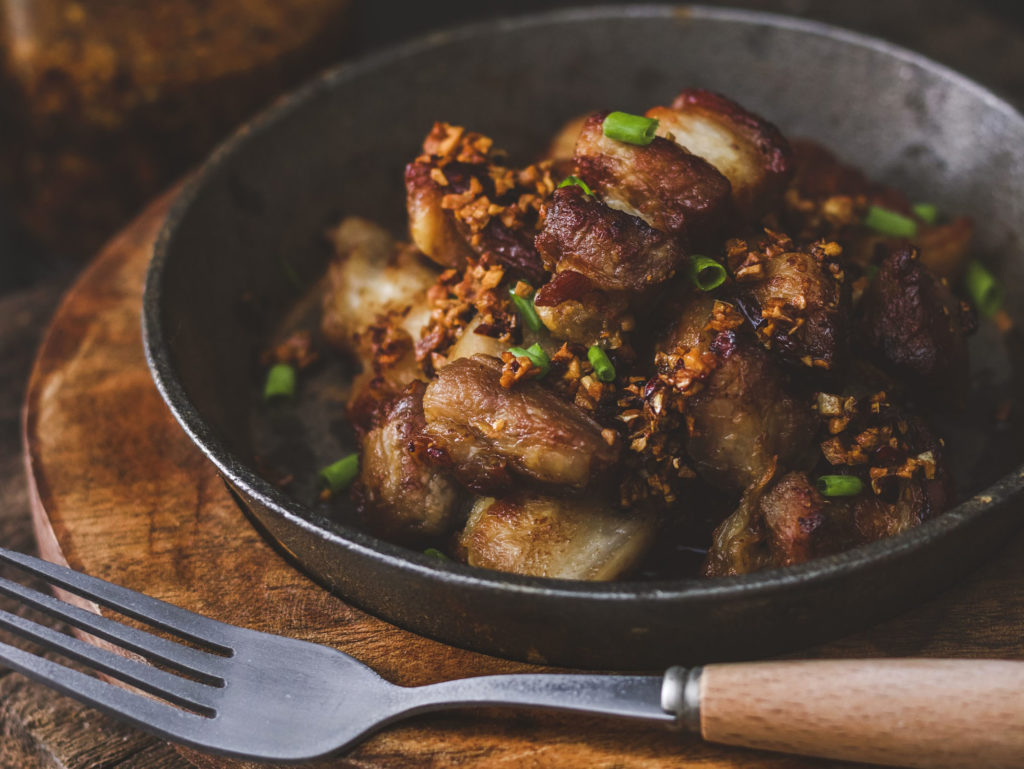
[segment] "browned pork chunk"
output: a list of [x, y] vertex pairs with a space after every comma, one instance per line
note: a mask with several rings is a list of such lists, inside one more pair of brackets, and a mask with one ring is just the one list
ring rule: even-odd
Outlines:
[[652, 228], [681, 237], [692, 246], [700, 245], [717, 235], [732, 211], [730, 182], [708, 162], [666, 139], [657, 136], [648, 146], [638, 146], [606, 137], [602, 127], [607, 111], [590, 116], [585, 123], [577, 144], [575, 159], [579, 174], [605, 204], [641, 218]]
[[413, 243], [426, 255], [441, 266], [459, 269], [465, 266], [466, 260], [474, 254], [457, 228], [454, 217], [442, 204], [446, 196], [457, 191], [445, 177], [446, 184], [442, 185], [434, 178], [439, 170], [437, 162], [427, 161], [410, 163], [405, 170], [406, 199], [410, 234]]
[[836, 260], [842, 249], [835, 243], [816, 245], [808, 250], [798, 250], [789, 239], [772, 233], [768, 243], [759, 249], [748, 249], [744, 241], [730, 241], [729, 267], [736, 277], [738, 300], [762, 343], [791, 362], [825, 370], [833, 370], [842, 363], [847, 351], [846, 335], [849, 323], [850, 303], [848, 292], [843, 291], [844, 271]]
[[422, 432], [425, 426], [422, 404], [425, 383], [417, 381], [410, 385], [403, 394], [388, 406], [378, 425], [368, 432], [363, 439], [359, 482], [355, 491], [367, 528], [385, 539], [416, 545], [429, 541], [451, 529], [459, 495], [457, 487], [443, 469], [430, 463], [426, 456]]
[[942, 512], [950, 501], [944, 470], [938, 470], [936, 478], [897, 479], [892, 500], [867, 490], [854, 497], [823, 497], [805, 472], [791, 472], [772, 483], [755, 485], [747, 491], [736, 511], [716, 528], [705, 565], [705, 576], [725, 576], [748, 573], [764, 568], [790, 566], [901, 533]]
[[813, 435], [814, 421], [809, 404], [794, 394], [786, 377], [766, 351], [729, 331], [716, 337], [710, 348], [718, 359], [718, 364], [699, 391], [689, 400], [690, 433], [687, 448], [699, 473], [713, 483], [725, 489], [740, 490], [749, 486], [776, 465], [787, 466], [799, 457], [809, 444]]
[[361, 363], [362, 371], [353, 381], [347, 407], [349, 418], [360, 431], [368, 426], [380, 404], [396, 396], [409, 382], [423, 376], [416, 360], [414, 346], [431, 315], [426, 293], [436, 280], [436, 273], [412, 246], [397, 243], [379, 226], [358, 217], [349, 217], [329, 234], [337, 254], [330, 264], [324, 281], [321, 328], [324, 338], [335, 347], [355, 357]]
[[522, 382], [510, 390], [500, 385], [502, 362], [488, 356], [477, 355], [455, 361], [442, 368], [427, 386], [423, 401], [427, 434], [434, 442], [434, 450], [445, 457], [460, 480], [476, 490], [499, 488], [506, 483], [506, 470], [543, 483], [581, 489], [587, 486], [593, 476], [613, 465], [619, 457], [619, 443], [613, 430], [604, 430], [581, 410], [535, 382]]
[[679, 314], [679, 319], [659, 344], [661, 367], [670, 369], [661, 374], [666, 381], [690, 381], [689, 360], [699, 361], [702, 371], [692, 375], [701, 379], [686, 398], [683, 408], [689, 428], [687, 450], [699, 475], [725, 490], [743, 491], [778, 465], [785, 466], [803, 453], [812, 439], [816, 425], [810, 402], [797, 396], [786, 374], [769, 354], [744, 332], [743, 319], [734, 307], [706, 296], [698, 296]]
[[424, 143], [424, 153], [406, 168], [407, 205], [412, 239], [422, 251], [443, 266], [461, 269], [470, 257], [486, 257], [537, 283], [544, 276], [541, 261], [533, 245], [542, 201], [554, 188], [549, 160], [521, 169], [508, 168], [498, 162], [502, 156], [494, 152], [491, 138], [445, 123], [436, 123]]
[[470, 565], [525, 575], [565, 579], [608, 580], [620, 577], [636, 566], [653, 541], [656, 530], [653, 517], [627, 514], [612, 509], [595, 500], [563, 499], [544, 497], [517, 497], [505, 499], [481, 498], [475, 505], [459, 542]]
[[953, 406], [963, 405], [969, 385], [969, 367], [964, 318], [966, 312], [948, 287], [919, 262], [916, 249], [906, 245], [896, 248], [882, 263], [879, 272], [864, 292], [859, 309], [859, 329], [870, 349], [892, 374], [903, 377], [927, 400]]
[[648, 226], [642, 219], [609, 207], [585, 193], [576, 185], [556, 190], [547, 205], [544, 225], [534, 241], [547, 269], [554, 272], [575, 271], [587, 277], [597, 288], [608, 291], [642, 292], [662, 283], [673, 275], [685, 259], [685, 254], [677, 239]]
[[568, 270], [558, 273], [535, 294], [534, 305], [539, 318], [544, 325], [555, 337], [586, 346], [597, 345], [607, 349], [618, 349], [622, 347], [625, 333], [632, 330], [634, 321], [628, 310], [628, 304], [624, 296], [607, 294], [599, 290], [593, 282], [578, 272]]
[[794, 165], [790, 145], [776, 127], [717, 93], [700, 89], [689, 89], [682, 92], [670, 107], [654, 107], [645, 114], [659, 120], [658, 134], [674, 141], [689, 152], [704, 159], [729, 180], [736, 209], [745, 219], [757, 219], [777, 206], [793, 171]]
[[426, 264], [416, 249], [395, 242], [387, 232], [373, 223], [359, 217], [348, 217], [329, 233], [336, 255], [329, 264], [323, 301], [322, 332], [329, 343], [352, 354], [360, 354], [361, 340], [370, 326], [383, 317], [391, 318], [396, 326], [415, 339], [430, 316], [425, 294], [435, 281], [438, 274]]

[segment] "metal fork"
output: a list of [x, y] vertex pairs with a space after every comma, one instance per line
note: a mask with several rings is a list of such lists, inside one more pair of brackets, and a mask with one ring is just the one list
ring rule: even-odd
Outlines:
[[[662, 676], [579, 674], [521, 674], [477, 677], [406, 688], [387, 682], [362, 663], [336, 649], [229, 625], [61, 566], [0, 548], [0, 559], [79, 596], [170, 633], [196, 646], [187, 646], [82, 609], [2, 577], [0, 592], [144, 658], [129, 658], [2, 610], [0, 626], [153, 696], [126, 689], [10, 645], [0, 643], [0, 663], [163, 738], [208, 751], [262, 761], [305, 761], [339, 751], [390, 723], [416, 714], [442, 709], [486, 705], [530, 706], [630, 718], [691, 729], [717, 741], [816, 755], [916, 766], [1024, 766], [1024, 663], [950, 660], [886, 660], [756, 663], [670, 669]], [[863, 710], [868, 691], [875, 714]]]

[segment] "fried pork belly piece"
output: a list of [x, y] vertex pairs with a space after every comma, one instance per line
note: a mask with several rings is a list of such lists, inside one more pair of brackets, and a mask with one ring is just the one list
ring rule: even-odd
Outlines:
[[436, 123], [424, 143], [424, 152], [406, 168], [407, 205], [412, 239], [422, 251], [443, 266], [462, 269], [468, 259], [474, 256], [504, 265], [527, 279], [540, 283], [544, 268], [533, 244], [539, 221], [541, 202], [555, 189], [551, 174], [551, 161], [545, 161], [516, 170], [502, 165], [490, 138], [446, 123]]
[[544, 224], [534, 241], [547, 269], [553, 272], [574, 271], [585, 276], [598, 288], [605, 291], [639, 293], [661, 284], [672, 276], [687, 257], [677, 239], [648, 226], [642, 219], [609, 207], [585, 193], [576, 185], [556, 190], [547, 205]]
[[542, 323], [555, 337], [586, 346], [597, 345], [607, 349], [620, 349], [625, 344], [624, 335], [634, 328], [634, 320], [625, 297], [603, 293], [588, 277], [574, 271], [569, 270], [558, 273], [537, 291], [534, 300], [535, 309]]
[[791, 362], [825, 370], [833, 370], [844, 360], [847, 350], [847, 330], [849, 326], [850, 294], [842, 289], [845, 274], [838, 260], [843, 250], [835, 243], [816, 244], [807, 250], [798, 250], [788, 237], [769, 231], [767, 241], [752, 250], [745, 241], [733, 240], [727, 245], [728, 263], [736, 281], [737, 300], [762, 343]]
[[572, 161], [578, 139], [589, 114], [584, 114], [567, 121], [559, 130], [552, 139], [544, 156], [545, 158], [553, 161], [557, 165]]
[[431, 463], [426, 455], [422, 432], [425, 426], [422, 402], [425, 384], [417, 380], [386, 408], [377, 425], [363, 437], [359, 481], [354, 493], [367, 527], [377, 535], [389, 540], [414, 544], [426, 543], [445, 533], [453, 526], [459, 495], [458, 487], [443, 469]]
[[728, 304], [699, 296], [660, 342], [658, 360], [662, 381], [686, 393], [682, 407], [689, 430], [687, 452], [700, 476], [726, 490], [743, 491], [779, 464], [785, 466], [797, 459], [811, 442], [816, 426], [810, 403], [797, 396], [786, 374], [768, 352], [743, 333], [742, 316]]
[[446, 458], [459, 480], [475, 490], [499, 488], [507, 484], [506, 470], [542, 483], [580, 489], [585, 488], [594, 476], [616, 463], [620, 446], [614, 431], [604, 429], [581, 410], [533, 381], [523, 381], [512, 389], [500, 385], [502, 362], [487, 356], [478, 355], [454, 361], [442, 368], [427, 386], [423, 404], [427, 424], [425, 432], [433, 442], [433, 450]]
[[414, 351], [415, 341], [431, 316], [426, 292], [435, 282], [437, 273], [425, 263], [416, 249], [406, 244], [398, 244], [379, 226], [358, 217], [348, 217], [329, 234], [336, 252], [325, 277], [322, 304], [321, 331], [330, 344], [356, 358], [362, 364], [362, 371], [353, 381], [348, 407], [349, 418], [360, 431], [368, 426], [379, 406], [401, 392], [409, 382], [422, 376]]
[[955, 499], [952, 481], [941, 443], [921, 417], [889, 402], [885, 391], [860, 398], [819, 392], [817, 406], [827, 438], [820, 445], [824, 462], [818, 462], [819, 472], [855, 475], [862, 480], [865, 490], [853, 497], [822, 497], [807, 473], [793, 472], [774, 477], [770, 471], [748, 488], [736, 510], [717, 527], [705, 567], [708, 577], [744, 573], [772, 566], [787, 566], [901, 533], [943, 512]]
[[859, 308], [859, 329], [869, 349], [892, 374], [908, 379], [912, 387], [927, 400], [955, 406], [963, 403], [969, 387], [969, 365], [964, 322], [969, 313], [954, 296], [948, 286], [921, 264], [915, 248], [905, 245], [897, 248], [883, 261], [877, 275], [865, 290]]
[[585, 123], [576, 146], [575, 162], [580, 176], [607, 205], [643, 219], [651, 228], [683, 238], [691, 247], [706, 243], [718, 233], [731, 213], [731, 188], [728, 180], [708, 162], [663, 137], [656, 137], [648, 146], [638, 146], [606, 137], [602, 127], [607, 111], [589, 116]]
[[659, 121], [657, 135], [669, 138], [689, 152], [704, 159], [730, 181], [735, 208], [744, 219], [755, 220], [776, 207], [794, 170], [792, 151], [787, 141], [776, 127], [720, 94], [700, 89], [683, 90], [670, 107], [654, 107], [645, 114]]
[[722, 522], [714, 532], [704, 571], [705, 576], [726, 576], [749, 573], [764, 568], [790, 566], [901, 533], [942, 512], [950, 502], [948, 483], [942, 478], [920, 478], [900, 479], [892, 501], [867, 491], [850, 498], [821, 496], [805, 472], [790, 472], [773, 483], [759, 482], [746, 492], [735, 512]]
[[477, 355], [485, 355], [498, 358], [509, 346], [509, 341], [494, 337], [484, 333], [486, 326], [481, 315], [476, 315], [461, 332], [458, 339], [447, 352], [447, 358], [448, 362]]
[[398, 243], [382, 228], [360, 217], [348, 217], [329, 233], [336, 253], [328, 268], [325, 292], [323, 296], [322, 332], [329, 344], [353, 354], [359, 354], [361, 335], [380, 317], [396, 318], [396, 327], [416, 339], [429, 316], [425, 293], [435, 282], [437, 273], [424, 263], [416, 249]]
[[496, 499], [484, 497], [476, 502], [459, 542], [470, 565], [530, 576], [588, 580], [611, 580], [622, 576], [636, 566], [653, 541], [656, 531], [653, 517], [621, 513], [595, 500], [531, 497]]
[[698, 473], [721, 488], [737, 490], [747, 487], [778, 462], [783, 467], [795, 461], [810, 443], [815, 428], [809, 406], [793, 393], [787, 378], [767, 352], [732, 332], [724, 332], [712, 342], [711, 349], [718, 359], [716, 368], [688, 403], [690, 431], [687, 447]]
[[439, 184], [434, 177], [439, 169], [437, 164], [428, 161], [410, 163], [405, 170], [406, 199], [410, 236], [414, 244], [426, 255], [443, 267], [462, 268], [474, 253], [458, 230], [452, 213], [441, 205], [445, 197], [455, 191], [446, 178], [446, 185]]

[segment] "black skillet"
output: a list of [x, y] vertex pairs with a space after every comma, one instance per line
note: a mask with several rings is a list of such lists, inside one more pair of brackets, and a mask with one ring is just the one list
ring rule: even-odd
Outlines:
[[[273, 106], [218, 149], [178, 197], [157, 244], [146, 286], [144, 320], [146, 352], [156, 383], [176, 418], [241, 499], [254, 521], [316, 580], [359, 606], [406, 628], [467, 648], [514, 658], [572, 666], [628, 669], [766, 655], [838, 635], [895, 612], [948, 584], [987, 556], [1021, 519], [1024, 449], [990, 418], [994, 398], [1007, 389], [1013, 360], [990, 327], [974, 341], [975, 411], [948, 429], [963, 502], [940, 517], [898, 537], [800, 566], [711, 581], [688, 579], [601, 584], [516, 577], [443, 562], [374, 538], [326, 514], [301, 493], [289, 497], [256, 470], [266, 417], [257, 398], [257, 353], [296, 296], [291, 278], [313, 279], [328, 256], [321, 233], [342, 214], [362, 214], [403, 233], [403, 169], [434, 120], [443, 119], [489, 134], [519, 158], [530, 158], [569, 117], [601, 107], [637, 111], [669, 101], [681, 87], [717, 89], [779, 124], [786, 134], [820, 139], [872, 176], [900, 185], [914, 198], [975, 217], [978, 252], [1005, 281], [1011, 314], [1024, 286], [1024, 118], [988, 91], [937, 64], [888, 44], [819, 24], [757, 13], [689, 7], [599, 7], [484, 24], [435, 35], [333, 70]], [[344, 447], [338, 407], [318, 411], [311, 420], [280, 416], [299, 457], [314, 467]], [[303, 445], [303, 429], [320, 430]]]

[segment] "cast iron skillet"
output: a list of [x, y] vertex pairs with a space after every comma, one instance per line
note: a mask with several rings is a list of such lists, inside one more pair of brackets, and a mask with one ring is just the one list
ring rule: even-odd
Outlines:
[[[283, 274], [316, 275], [327, 256], [321, 233], [342, 214], [363, 214], [401, 233], [405, 227], [402, 170], [434, 120], [442, 119], [487, 133], [521, 159], [539, 151], [563, 120], [599, 107], [635, 111], [667, 102], [684, 86], [719, 90], [780, 125], [788, 135], [820, 138], [875, 177], [898, 183], [914, 198], [975, 217], [980, 252], [1004, 279], [1012, 309], [1024, 286], [1020, 239], [1024, 219], [1024, 118], [990, 92], [939, 65], [885, 43], [815, 23], [756, 13], [713, 9], [630, 6], [594, 8], [478, 25], [438, 34], [335, 69], [279, 102], [219, 148], [180, 194], [157, 243], [146, 286], [143, 324], [147, 357], [158, 388], [181, 425], [234, 489], [257, 524], [319, 582], [363, 608], [404, 627], [456, 645], [512, 658], [583, 667], [631, 669], [765, 655], [831, 637], [890, 614], [951, 582], [1003, 540], [1020, 517], [1024, 467], [1008, 473], [942, 516], [898, 537], [796, 567], [710, 581], [590, 583], [517, 577], [435, 560], [331, 521], [273, 486], [256, 472], [251, 423], [257, 352], [295, 295]], [[959, 446], [969, 457], [957, 459], [963, 491], [977, 491], [990, 429], [978, 420]], [[1008, 365], [990, 339], [972, 349], [984, 386], [1005, 378]], [[1005, 466], [1018, 467], [1021, 452], [1000, 450]]]

